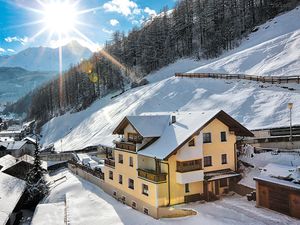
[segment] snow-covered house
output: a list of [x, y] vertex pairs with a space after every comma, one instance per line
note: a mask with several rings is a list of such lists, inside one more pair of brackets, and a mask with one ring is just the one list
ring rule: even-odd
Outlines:
[[22, 198], [26, 187], [26, 182], [22, 180], [9, 175], [2, 172], [0, 172], [0, 225], [13, 224], [14, 224], [15, 216], [15, 210], [20, 203], [22, 202]]
[[111, 194], [125, 203], [139, 210], [156, 218], [163, 216], [159, 208], [171, 205], [204, 199], [211, 200], [229, 191], [231, 185], [239, 175], [236, 171], [236, 144], [237, 136], [254, 136], [251, 132], [223, 111], [208, 111], [204, 112], [186, 112], [147, 114], [136, 116], [126, 116], [112, 133], [120, 135], [115, 141], [116, 145], [111, 158], [105, 159], [105, 183], [111, 186]]
[[13, 155], [15, 157], [21, 157], [21, 156], [26, 154], [33, 155], [34, 150], [35, 146], [34, 144], [26, 140], [22, 141], [8, 141], [0, 142], [0, 146], [3, 146], [1, 147], [0, 148], [0, 157], [7, 154]]
[[261, 169], [261, 174], [257, 177], [253, 177], [256, 182], [256, 191], [257, 195], [256, 199], [256, 203], [258, 207], [262, 207], [269, 208], [276, 211], [298, 218], [300, 218], [300, 167], [295, 167], [271, 163]]

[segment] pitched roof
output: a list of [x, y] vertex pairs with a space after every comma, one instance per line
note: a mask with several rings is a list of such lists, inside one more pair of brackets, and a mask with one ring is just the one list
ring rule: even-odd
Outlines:
[[143, 137], [160, 137], [162, 134], [165, 128], [168, 124], [170, 120], [170, 115], [141, 115], [139, 116], [126, 116], [121, 122], [118, 126], [113, 132], [113, 134], [123, 134], [123, 131], [125, 127], [129, 124], [131, 124], [136, 131]]
[[10, 214], [11, 214], [22, 196], [26, 186], [26, 182], [24, 181], [4, 173], [0, 172], [0, 213], [1, 211], [0, 218], [0, 225], [2, 225], [6, 224], [9, 218]]
[[13, 156], [8, 154], [9, 155], [6, 155], [0, 158], [0, 171], [2, 171], [12, 166], [17, 163], [17, 159]]
[[211, 110], [213, 111], [193, 112], [178, 112], [174, 114], [176, 117], [176, 122], [166, 126], [162, 135], [152, 144], [147, 147], [143, 150], [139, 151], [139, 154], [151, 157], [155, 157], [160, 159], [164, 159], [169, 157], [173, 154], [179, 149], [191, 138], [196, 134], [197, 134], [206, 126], [215, 119], [219, 120], [229, 127], [229, 130], [234, 132], [238, 136], [253, 136], [253, 134], [246, 128], [223, 111]]
[[7, 150], [17, 150], [23, 147], [27, 142], [28, 141], [6, 141], [4, 142], [0, 142], [0, 145], [4, 146], [4, 148], [5, 146]]

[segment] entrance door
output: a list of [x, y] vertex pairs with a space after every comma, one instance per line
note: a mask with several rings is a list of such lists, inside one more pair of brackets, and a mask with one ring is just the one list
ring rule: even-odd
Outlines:
[[218, 197], [219, 193], [219, 180], [215, 180], [214, 185], [215, 183], [215, 195], [217, 195]]

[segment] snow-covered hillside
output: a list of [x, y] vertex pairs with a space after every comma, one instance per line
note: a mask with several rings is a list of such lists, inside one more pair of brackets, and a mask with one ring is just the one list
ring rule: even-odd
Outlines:
[[[300, 106], [300, 85], [292, 85], [296, 90], [290, 91], [280, 85], [264, 84], [242, 80], [224, 80], [177, 78], [173, 77], [175, 72], [186, 72], [190, 70], [198, 72], [205, 72], [250, 73], [268, 75], [276, 73], [276, 75], [294, 75], [300, 67], [300, 51], [298, 47], [300, 42], [300, 22], [300, 10], [296, 9], [268, 22], [260, 27], [258, 31], [250, 35], [248, 40], [244, 40], [240, 47], [230, 52], [225, 53], [220, 59], [196, 62], [191, 59], [183, 59], [148, 76], [149, 85], [130, 90], [116, 98], [112, 99], [108, 96], [95, 102], [91, 107], [84, 111], [73, 114], [68, 114], [52, 119], [43, 128], [43, 137], [42, 144], [47, 145], [55, 142], [56, 150], [64, 150], [63, 151], [80, 149], [92, 145], [111, 145], [114, 137], [110, 134], [120, 120], [127, 115], [134, 115], [147, 112], [199, 111], [217, 109], [223, 109], [249, 128], [284, 126], [289, 124], [287, 102], [295, 102], [294, 112], [300, 112]], [[300, 115], [295, 113], [293, 119], [295, 124], [300, 124]]]

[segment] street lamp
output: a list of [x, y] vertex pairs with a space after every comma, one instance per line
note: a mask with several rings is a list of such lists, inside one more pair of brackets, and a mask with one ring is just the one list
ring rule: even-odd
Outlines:
[[288, 103], [288, 108], [290, 111], [290, 136], [289, 140], [292, 141], [292, 113], [293, 103]]

